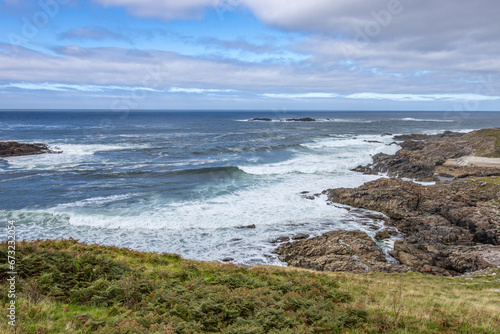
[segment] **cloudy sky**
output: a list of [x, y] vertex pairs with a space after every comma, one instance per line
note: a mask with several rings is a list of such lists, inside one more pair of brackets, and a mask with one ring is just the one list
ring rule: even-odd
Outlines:
[[0, 0], [0, 109], [18, 108], [127, 109], [225, 109], [350, 110], [500, 110], [500, 2], [493, 0], [460, 1], [454, 0], [117, 0], [42, 0], [38, 1]]

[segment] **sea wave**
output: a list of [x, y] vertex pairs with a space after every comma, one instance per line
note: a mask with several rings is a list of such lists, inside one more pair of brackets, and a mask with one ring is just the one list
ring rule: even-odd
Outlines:
[[450, 123], [454, 122], [454, 120], [442, 119], [425, 119], [407, 118], [402, 118], [398, 119], [393, 119], [396, 120], [400, 121], [417, 122], [439, 122]]

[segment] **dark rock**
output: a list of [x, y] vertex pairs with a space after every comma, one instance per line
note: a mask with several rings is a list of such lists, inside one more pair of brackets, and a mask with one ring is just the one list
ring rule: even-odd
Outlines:
[[385, 228], [385, 229], [376, 233], [375, 238], [377, 240], [381, 240], [390, 239], [391, 236], [397, 235], [397, 231], [394, 230], [390, 228]]
[[47, 153], [63, 153], [59, 151], [53, 151], [49, 149], [47, 145], [42, 144], [38, 143], [31, 144], [12, 142], [0, 142], [0, 157], [18, 156], [27, 155], [33, 155]]
[[292, 240], [300, 240], [309, 238], [309, 235], [308, 234], [304, 234], [300, 233], [301, 234], [298, 234], [292, 237]]
[[280, 243], [289, 241], [291, 239], [287, 236], [282, 236], [278, 238], [271, 241], [271, 243]]
[[272, 121], [272, 119], [268, 118], [251, 118], [253, 119], [249, 119], [249, 121]]
[[[381, 212], [392, 218], [387, 223], [406, 234], [405, 239], [396, 241], [392, 255], [403, 264], [416, 270], [441, 275], [452, 275], [486, 268], [500, 261], [500, 210], [498, 204], [500, 196], [500, 185], [493, 182], [484, 185], [479, 181], [466, 181], [462, 180], [444, 181], [431, 186], [424, 186], [412, 182], [395, 179], [379, 179], [354, 189], [334, 189], [327, 192], [329, 201]], [[388, 237], [381, 234], [379, 238]]]
[[310, 122], [315, 121], [317, 120], [309, 117], [304, 117], [306, 118], [296, 118], [286, 119], [287, 122], [292, 122], [290, 121], [297, 122]]
[[243, 226], [236, 227], [239, 229], [255, 229], [256, 227], [256, 225], [254, 224], [251, 225]]
[[[395, 136], [395, 140], [404, 141], [398, 145], [403, 148], [393, 155], [381, 153], [374, 155], [372, 164], [364, 166], [358, 166], [352, 170], [368, 174], [386, 173], [390, 177], [404, 177], [422, 181], [438, 181], [436, 174], [455, 175], [440, 168], [448, 160], [474, 154], [478, 154], [482, 156], [500, 155], [500, 149], [495, 142], [500, 134], [500, 129], [486, 129], [471, 132], [466, 134], [447, 131], [441, 134], [434, 135], [414, 134]], [[500, 170], [496, 168], [474, 168], [464, 167], [461, 172], [455, 173], [458, 177], [500, 175]]]
[[229, 257], [222, 259], [223, 262], [229, 262], [234, 261], [234, 259]]
[[410, 270], [409, 267], [388, 263], [387, 262], [384, 255], [373, 240], [365, 233], [361, 231], [332, 231], [313, 238], [280, 245], [275, 252], [280, 255], [280, 259], [292, 266], [323, 271], [338, 271], [361, 272], [373, 271], [394, 272], [406, 272]]

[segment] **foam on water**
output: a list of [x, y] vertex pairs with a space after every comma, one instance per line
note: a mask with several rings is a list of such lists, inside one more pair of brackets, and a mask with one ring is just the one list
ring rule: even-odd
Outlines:
[[411, 122], [441, 122], [450, 123], [454, 122], [454, 120], [442, 119], [424, 119], [406, 118], [402, 118], [400, 119], [395, 119], [395, 120]]
[[[84, 241], [115, 245], [150, 251], [178, 253], [185, 257], [202, 260], [215, 260], [230, 257], [236, 262], [249, 264], [264, 263], [282, 264], [271, 251], [277, 246], [270, 241], [279, 237], [304, 233], [314, 236], [336, 229], [348, 230], [361, 229], [374, 237], [376, 230], [384, 227], [384, 221], [371, 218], [354, 217], [353, 212], [328, 204], [324, 194], [313, 200], [305, 198], [304, 191], [310, 196], [329, 188], [358, 186], [378, 176], [364, 175], [348, 170], [360, 164], [370, 162], [370, 155], [381, 151], [392, 153], [398, 149], [398, 145], [389, 145], [392, 138], [380, 136], [338, 136], [320, 138], [302, 145], [302, 149], [290, 148], [294, 154], [292, 158], [278, 163], [261, 164], [253, 163], [249, 160], [247, 165], [219, 168], [221, 173], [240, 170], [255, 177], [255, 182], [244, 187], [238, 184], [237, 178], [232, 184], [222, 180], [218, 182], [220, 174], [214, 174], [214, 183], [208, 188], [199, 188], [194, 197], [179, 201], [172, 201], [167, 194], [130, 194], [90, 197], [86, 199], [59, 204], [43, 210], [10, 212], [22, 227], [20, 232], [26, 239], [72, 237]], [[91, 148], [79, 148], [72, 152], [90, 152]], [[242, 229], [238, 227], [256, 225], [255, 229]], [[106, 147], [92, 147], [94, 151]]]
[[391, 144], [393, 138], [385, 136], [359, 136], [353, 137], [322, 138], [309, 143], [300, 145], [310, 150], [286, 161], [272, 164], [260, 164], [244, 166], [238, 166], [246, 173], [256, 175], [302, 173], [308, 174], [321, 173], [337, 173], [348, 170], [355, 167], [360, 164], [366, 164], [371, 162], [371, 156], [380, 152], [388, 154], [393, 154], [401, 148], [395, 144]]
[[[88, 144], [84, 145], [80, 144], [64, 144], [55, 144], [49, 145], [50, 149], [57, 152], [62, 151], [62, 153], [46, 154], [37, 155], [17, 156], [4, 158], [11, 169], [30, 170], [58, 170], [72, 168], [79, 166], [82, 163], [87, 163], [92, 162], [92, 156], [99, 152], [138, 149], [149, 147], [146, 145], [138, 145], [116, 144], [112, 145], [98, 144]], [[102, 160], [96, 158], [96, 160], [102, 162]]]
[[[137, 112], [111, 129], [100, 129], [98, 125], [103, 116], [99, 113], [74, 113], [73, 118], [61, 119], [60, 114], [27, 114], [26, 126], [10, 129], [8, 124], [20, 124], [18, 116], [7, 122], [2, 140], [22, 139], [26, 141], [48, 143], [65, 153], [0, 159], [2, 192], [7, 194], [0, 205], [0, 225], [15, 219], [19, 239], [58, 238], [74, 238], [84, 242], [119, 246], [148, 251], [177, 253], [187, 258], [202, 260], [219, 260], [228, 257], [240, 263], [253, 264], [271, 263], [282, 264], [272, 252], [277, 246], [270, 241], [279, 237], [304, 233], [314, 236], [328, 231], [360, 229], [372, 236], [384, 226], [385, 221], [367, 216], [365, 210], [352, 208], [348, 210], [337, 204], [328, 205], [325, 195], [313, 196], [328, 188], [355, 187], [379, 177], [349, 171], [358, 165], [370, 163], [373, 155], [382, 152], [393, 155], [399, 148], [391, 136], [371, 135], [386, 133], [437, 133], [445, 130], [462, 131], [460, 120], [451, 120], [454, 116], [439, 118], [439, 114], [351, 113], [263, 113], [258, 115], [237, 113], [220, 114], [158, 113]], [[492, 115], [485, 115], [477, 122], [476, 115], [467, 122], [468, 128], [479, 128], [491, 125]], [[261, 115], [274, 118], [274, 122], [247, 122], [248, 118]], [[294, 117], [313, 117], [317, 122], [287, 122], [282, 120]], [[379, 242], [381, 247], [388, 251], [392, 245]], [[84, 129], [99, 128], [94, 134]], [[255, 229], [238, 227], [255, 225]], [[244, 123], [234, 121], [240, 117]]]

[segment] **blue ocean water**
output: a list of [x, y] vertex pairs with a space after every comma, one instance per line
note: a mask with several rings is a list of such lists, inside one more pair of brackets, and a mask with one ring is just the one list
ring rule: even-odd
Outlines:
[[[6, 231], [7, 220], [15, 220], [19, 239], [58, 238], [74, 238], [84, 242], [119, 246], [148, 251], [176, 253], [188, 258], [202, 260], [220, 260], [228, 257], [239, 263], [253, 264], [262, 263], [281, 264], [272, 251], [277, 246], [270, 241], [281, 236], [292, 236], [298, 233], [317, 235], [336, 229], [363, 229], [373, 236], [384, 222], [360, 217], [360, 210], [347, 210], [327, 203], [323, 195], [314, 200], [307, 199], [302, 192], [307, 191], [311, 195], [332, 187], [354, 187], [379, 176], [362, 175], [349, 170], [354, 167], [371, 161], [371, 155], [381, 152], [394, 153], [400, 148], [387, 133], [436, 133], [448, 130], [463, 131], [500, 126], [500, 113], [396, 112], [307, 112], [152, 111], [116, 112], [93, 111], [0, 111], [0, 141], [42, 142], [64, 153], [0, 158], [0, 229]], [[287, 118], [314, 117], [318, 122], [286, 122]], [[272, 118], [272, 122], [247, 120], [255, 117]], [[255, 224], [255, 229], [238, 228]]]

